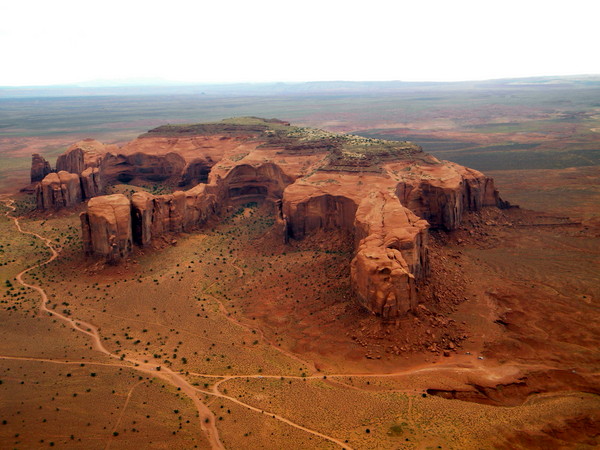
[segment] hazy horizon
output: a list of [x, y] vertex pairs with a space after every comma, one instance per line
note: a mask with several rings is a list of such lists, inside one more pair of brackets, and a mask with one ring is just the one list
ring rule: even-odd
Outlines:
[[285, 4], [269, 0], [254, 2], [203, 3], [176, 0], [167, 6], [157, 2], [119, 2], [112, 0], [92, 5], [71, 0], [59, 0], [50, 3], [37, 0], [24, 0], [0, 4], [0, 43], [3, 49], [3, 69], [0, 75], [0, 86], [17, 87], [66, 85], [131, 79], [164, 80], [171, 83], [207, 84], [324, 81], [365, 81], [448, 82], [588, 74], [600, 74], [600, 61], [593, 57], [597, 40], [595, 19], [597, 6], [588, 1], [576, 0], [566, 5], [535, 1], [524, 3], [510, 0], [499, 5], [469, 0], [417, 4], [376, 0], [365, 7], [339, 1], [321, 2], [309, 0], [300, 4]]
[[541, 79], [580, 80], [588, 78], [595, 79], [600, 79], [600, 73], [576, 73], [563, 75], [549, 74], [532, 76], [491, 78], [483, 79], [439, 80], [397, 80], [393, 79], [387, 80], [374, 80], [366, 79], [362, 80], [340, 79], [325, 80], [321, 79], [299, 80], [288, 81], [274, 80], [247, 81], [243, 80], [226, 82], [222, 81], [181, 81], [157, 78], [121, 78], [81, 80], [68, 83], [42, 84], [18, 85], [0, 85], [0, 88], [53, 88], [70, 87], [93, 88], [116, 87], [150, 87], [205, 86], [266, 85], [279, 84], [283, 85], [306, 84], [333, 83], [395, 83], [418, 84], [449, 84], [489, 82], [497, 82], [505, 80], [532, 80]]

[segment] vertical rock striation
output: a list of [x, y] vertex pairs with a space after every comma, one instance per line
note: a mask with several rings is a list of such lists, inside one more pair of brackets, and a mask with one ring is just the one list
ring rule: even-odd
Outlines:
[[[432, 227], [451, 230], [456, 228], [460, 225], [464, 211], [476, 211], [486, 206], [498, 206], [501, 201], [492, 179], [477, 171], [460, 166], [456, 164], [445, 162], [442, 166], [420, 167], [415, 170], [420, 170], [414, 178], [410, 178], [399, 182], [396, 187], [395, 192], [401, 203], [420, 217], [428, 221]], [[434, 172], [431, 168], [438, 169]]]
[[214, 188], [206, 185], [200, 185], [188, 191], [178, 191], [172, 194], [155, 196], [146, 192], [137, 192], [132, 197], [133, 237], [136, 244], [143, 246], [149, 244], [152, 240], [169, 233], [178, 233], [195, 229], [205, 223], [218, 209], [218, 203]]
[[80, 218], [82, 226], [82, 238], [85, 254], [104, 258], [111, 263], [116, 263], [123, 259], [131, 252], [132, 246], [131, 203], [123, 194], [110, 195], [92, 198], [88, 203], [87, 212], [81, 213]]
[[83, 196], [83, 198], [91, 198], [100, 195], [103, 189], [103, 182], [102, 184], [100, 169], [93, 167], [88, 167], [80, 174]]
[[42, 181], [51, 171], [51, 167], [48, 161], [39, 154], [36, 153], [32, 155], [32, 161], [30, 173], [30, 179], [31, 183]]
[[42, 210], [57, 209], [65, 207], [70, 207], [81, 203], [82, 199], [82, 195], [80, 181], [80, 177], [76, 174], [60, 171], [61, 172], [48, 174], [36, 187], [36, 196], [37, 208]]
[[385, 192], [371, 192], [360, 204], [355, 217], [355, 239], [358, 243], [356, 254], [351, 263], [351, 281], [353, 289], [360, 303], [370, 311], [386, 319], [394, 319], [416, 308], [418, 301], [415, 283], [426, 275], [428, 270], [427, 259], [427, 235], [428, 223], [418, 217], [406, 208], [402, 206], [395, 195]]

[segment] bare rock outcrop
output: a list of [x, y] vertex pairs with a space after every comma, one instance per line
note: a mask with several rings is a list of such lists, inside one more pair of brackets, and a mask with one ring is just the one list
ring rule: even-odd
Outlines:
[[104, 186], [99, 166], [108, 148], [113, 148], [94, 140], [88, 139], [72, 145], [64, 154], [58, 157], [56, 167], [57, 173], [51, 172], [50, 164], [38, 155], [33, 156], [31, 175], [33, 180], [35, 171], [35, 177], [44, 172], [47, 174], [36, 187], [36, 196], [37, 208], [42, 210], [57, 209], [74, 206], [80, 203], [85, 199], [94, 197], [101, 194]]
[[82, 239], [85, 253], [105, 258], [109, 263], [117, 263], [131, 252], [132, 246], [131, 203], [122, 193], [92, 198], [88, 203], [87, 212], [81, 213], [80, 218], [82, 226]]
[[37, 208], [43, 210], [57, 209], [61, 208], [74, 206], [82, 202], [82, 195], [79, 175], [62, 171], [48, 174], [36, 187], [36, 196]]
[[83, 171], [89, 167], [99, 167], [105, 153], [113, 147], [107, 146], [100, 142], [92, 139], [85, 139], [74, 144], [68, 148], [66, 152], [58, 157], [56, 164], [56, 171], [64, 171], [80, 175]]
[[83, 196], [83, 198], [91, 198], [100, 195], [103, 189], [103, 185], [101, 177], [100, 169], [96, 167], [87, 167], [81, 174], [81, 181]]
[[357, 252], [351, 264], [351, 283], [359, 302], [369, 310], [385, 319], [393, 319], [403, 315], [417, 307], [418, 301], [415, 284], [427, 274], [427, 231], [429, 224], [402, 206], [395, 195], [385, 192], [371, 192], [361, 203], [356, 213], [355, 223], [357, 247]]
[[228, 199], [247, 202], [265, 198], [273, 200], [281, 198], [286, 187], [293, 182], [293, 177], [288, 175], [276, 164], [269, 162], [261, 164], [239, 164], [230, 169], [222, 182], [224, 196]]
[[[407, 142], [392, 142], [293, 127], [286, 123], [246, 118], [210, 124], [159, 127], [119, 149], [104, 150], [94, 141], [79, 143], [68, 151], [60, 163], [74, 171], [73, 177], [81, 176], [84, 197], [93, 197], [81, 219], [86, 252], [116, 262], [128, 254], [132, 244], [146, 246], [170, 234], [191, 231], [201, 226], [224, 206], [254, 201], [271, 201], [280, 207], [279, 216], [284, 225], [286, 239], [301, 239], [319, 230], [343, 231], [352, 239], [356, 251], [350, 267], [351, 284], [358, 301], [368, 310], [386, 320], [395, 320], [416, 309], [419, 301], [418, 285], [428, 274], [427, 239], [429, 226], [450, 230], [459, 227], [464, 211], [503, 205], [491, 179], [476, 171], [425, 154], [419, 147]], [[141, 181], [164, 182], [171, 187], [200, 182], [195, 187], [163, 196], [137, 191], [130, 201], [122, 196], [98, 196], [106, 184]], [[41, 194], [41, 204], [60, 204], [52, 190]]]
[[206, 158], [198, 157], [186, 163], [180, 183], [181, 186], [194, 185], [208, 182], [208, 178], [211, 168], [214, 164], [211, 158]]
[[39, 154], [36, 153], [32, 155], [32, 161], [30, 175], [30, 179], [31, 183], [42, 181], [51, 171], [51, 167], [48, 161]]
[[353, 228], [354, 220], [357, 208], [357, 204], [353, 199], [343, 195], [337, 195], [333, 193], [327, 193], [319, 192], [313, 195], [298, 201], [291, 195], [286, 195], [283, 205], [284, 216], [286, 221], [288, 238], [301, 239], [319, 229], [328, 230], [342, 230], [353, 232]]
[[179, 184], [183, 174], [186, 163], [183, 157], [175, 152], [171, 152], [161, 155], [149, 154], [138, 152], [133, 154], [111, 153], [107, 153], [104, 157], [101, 163], [101, 167], [102, 175], [107, 183], [128, 183], [134, 180], [142, 180], [154, 183], [159, 182], [168, 182], [171, 184]]
[[213, 215], [217, 212], [218, 208], [217, 196], [211, 187], [204, 185], [198, 185], [197, 187], [188, 191], [178, 191], [172, 194], [156, 196], [146, 192], [138, 192], [132, 195], [133, 234], [135, 243], [142, 246], [149, 244], [153, 238], [158, 238], [168, 233], [176, 233], [193, 230], [203, 224]]
[[420, 217], [428, 221], [433, 227], [451, 230], [459, 227], [464, 211], [475, 211], [487, 206], [498, 206], [500, 202], [499, 196], [492, 179], [475, 170], [466, 168], [454, 163], [437, 161], [434, 165], [414, 165], [409, 167], [410, 173], [404, 177], [397, 185], [395, 191], [401, 203]]

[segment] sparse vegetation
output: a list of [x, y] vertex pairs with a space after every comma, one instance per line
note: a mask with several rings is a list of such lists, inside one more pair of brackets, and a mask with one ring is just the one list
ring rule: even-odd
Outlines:
[[[412, 446], [419, 442], [444, 449], [449, 441], [463, 447], [498, 443], [498, 432], [490, 423], [517, 430], [525, 422], [532, 430], [568, 417], [589, 418], [599, 409], [594, 394], [554, 392], [510, 408], [444, 399], [425, 390], [432, 383], [462, 383], [458, 373], [443, 370], [396, 376], [341, 376], [345, 373], [389, 372], [393, 366], [405, 370], [432, 362], [414, 357], [404, 339], [386, 337], [394, 328], [373, 326], [351, 299], [347, 271], [352, 253], [350, 237], [327, 234], [283, 246], [272, 209], [257, 203], [241, 205], [205, 230], [178, 237], [176, 246], [165, 244], [160, 254], [146, 247], [121, 267], [102, 267], [82, 257], [77, 212], [43, 216], [32, 214], [33, 196], [22, 195], [16, 205], [23, 227], [49, 238], [60, 251], [60, 259], [22, 275], [25, 282], [42, 287], [49, 296], [48, 307], [66, 317], [94, 324], [112, 358], [96, 351], [91, 339], [56, 316], [39, 313], [39, 293], [18, 283], [15, 277], [25, 268], [47, 260], [50, 253], [39, 239], [17, 233], [1, 206], [0, 281], [0, 357], [0, 440], [10, 447], [71, 446], [90, 447], [106, 441], [140, 447], [166, 439], [172, 447], [208, 447], [199, 425], [211, 419], [199, 413], [186, 392], [166, 380], [172, 372], [184, 377], [211, 411], [225, 447], [318, 447], [328, 445], [323, 439], [279, 420], [279, 416], [356, 448]], [[509, 307], [513, 314], [496, 322], [486, 322], [478, 310], [459, 309], [453, 319], [466, 328], [484, 322], [487, 352], [499, 354], [502, 371], [508, 367], [517, 351], [520, 366], [557, 363], [565, 351], [572, 367], [597, 362], [593, 341], [576, 340], [580, 333], [593, 336], [594, 276], [594, 238], [582, 231], [539, 232], [523, 238], [513, 227], [495, 225], [493, 236], [468, 234], [485, 226], [474, 218], [477, 227], [458, 231], [461, 241], [433, 270], [455, 268], [452, 277], [476, 262], [481, 275], [513, 280], [486, 293], [500, 313]], [[523, 190], [521, 195], [538, 204], [592, 211], [595, 204], [590, 188], [572, 189], [576, 202], [561, 197], [579, 173], [586, 180], [596, 180], [598, 175], [580, 168], [595, 163], [593, 133], [583, 129], [600, 126], [594, 115], [579, 119], [563, 115], [531, 121], [517, 119], [493, 125], [494, 116], [486, 116], [486, 101], [518, 109], [525, 100], [493, 97], [487, 100], [476, 97], [467, 99], [480, 105], [481, 123], [466, 115], [453, 120], [451, 132], [473, 141], [434, 140], [445, 128], [428, 124], [431, 135], [407, 135], [404, 129], [377, 131], [364, 138], [349, 135], [338, 142], [326, 131], [310, 131], [253, 118], [236, 119], [250, 131], [269, 135], [273, 140], [299, 137], [308, 152], [315, 139], [329, 140], [335, 158], [328, 170], [346, 164], [379, 163], [396, 151], [414, 151], [412, 146], [376, 139], [376, 135], [433, 144], [440, 155], [507, 169], [538, 166], [543, 159], [547, 167], [582, 166], [555, 179], [561, 193]], [[434, 105], [442, 117], [461, 108], [459, 99], [441, 94], [437, 99], [403, 96], [372, 100], [337, 98], [319, 100], [329, 111], [346, 110], [343, 127], [359, 123], [375, 129], [381, 119], [366, 120], [366, 111], [373, 107], [400, 124], [430, 115], [420, 104]], [[523, 141], [558, 128], [568, 137], [556, 144], [509, 141], [502, 133], [516, 133]], [[510, 289], [524, 273], [531, 273], [526, 309]], [[318, 125], [311, 117], [312, 100], [296, 99], [291, 116]], [[188, 119], [221, 114], [219, 101], [212, 101], [213, 113], [190, 104]], [[140, 188], [159, 195], [174, 189], [158, 183], [140, 187], [119, 186], [128, 195]], [[97, 113], [85, 112], [68, 127], [91, 127]], [[25, 131], [6, 130], [10, 139], [46, 126], [41, 118]], [[590, 104], [581, 94], [569, 92], [570, 109]], [[561, 322], [560, 340], [543, 334], [558, 317]], [[142, 109], [114, 114], [122, 122], [144, 115]], [[494, 370], [494, 358], [476, 360], [479, 370]], [[135, 125], [124, 125], [119, 138], [139, 133]], [[159, 131], [168, 134], [194, 132], [172, 125]], [[520, 330], [531, 324], [541, 328], [523, 339]], [[588, 312], [582, 322], [574, 313], [573, 302]], [[279, 106], [264, 103], [261, 107], [280, 117]], [[529, 171], [505, 176], [521, 183]], [[546, 314], [531, 320], [531, 313], [542, 306]], [[117, 139], [111, 126], [105, 125], [104, 136]], [[543, 97], [533, 94], [527, 103], [536, 106]], [[493, 239], [511, 244], [510, 248], [492, 246]], [[469, 362], [477, 356], [459, 353], [456, 357]], [[433, 341], [439, 328], [433, 327], [425, 339]], [[321, 183], [336, 183], [335, 174], [327, 175]], [[494, 393], [505, 396], [510, 390], [500, 385]], [[115, 106], [112, 99], [98, 99], [99, 104]], [[237, 121], [226, 121], [214, 129], [222, 130]], [[1, 169], [27, 166], [13, 161]], [[474, 141], [484, 137], [495, 143], [483, 145]], [[555, 172], [536, 175], [547, 182]], [[235, 99], [241, 109], [248, 107], [245, 99]], [[503, 341], [491, 335], [502, 327]], [[556, 269], [569, 272], [568, 283]], [[558, 291], [560, 301], [546, 301]], [[443, 366], [445, 359], [441, 356], [433, 368]], [[57, 142], [49, 153], [64, 149]], [[552, 245], [544, 248], [537, 237]]]

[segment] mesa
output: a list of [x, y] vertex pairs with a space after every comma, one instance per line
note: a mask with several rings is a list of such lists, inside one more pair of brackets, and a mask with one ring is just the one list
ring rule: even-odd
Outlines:
[[[199, 228], [220, 211], [237, 204], [267, 201], [276, 205], [275, 218], [282, 228], [283, 240], [300, 239], [319, 230], [344, 230], [356, 249], [350, 268], [353, 291], [360, 303], [373, 313], [387, 320], [399, 318], [418, 306], [418, 283], [428, 276], [428, 230], [430, 226], [452, 230], [460, 225], [463, 213], [489, 206], [505, 207], [491, 179], [476, 171], [428, 155], [414, 144], [330, 133], [319, 130], [296, 127], [275, 119], [242, 118], [207, 124], [159, 127], [120, 148], [89, 140], [76, 143], [57, 159], [56, 172], [48, 173], [36, 188], [37, 206], [43, 210], [72, 206], [88, 198], [87, 211], [81, 215], [83, 245], [86, 253], [116, 263], [130, 254], [133, 245], [146, 246], [168, 234], [192, 231]], [[146, 192], [134, 192], [129, 199], [123, 194], [101, 195], [103, 190], [118, 183], [162, 183], [175, 189], [172, 194], [156, 195]], [[40, 178], [39, 172], [48, 170], [47, 163], [34, 154], [32, 164], [32, 182]]]

